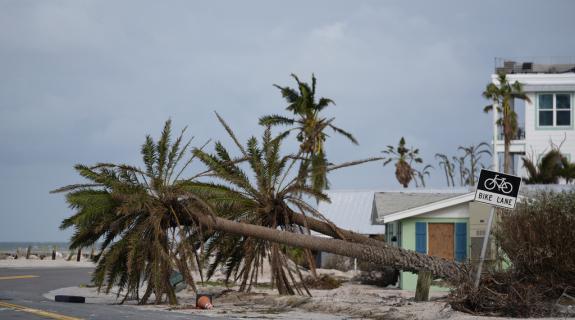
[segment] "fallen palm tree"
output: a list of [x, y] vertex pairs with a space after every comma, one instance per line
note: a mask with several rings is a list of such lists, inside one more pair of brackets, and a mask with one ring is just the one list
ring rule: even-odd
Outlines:
[[[158, 142], [148, 137], [141, 149], [144, 165], [143, 169], [129, 165], [99, 164], [90, 167], [77, 164], [76, 171], [89, 182], [60, 188], [54, 192], [66, 192], [67, 201], [77, 213], [62, 222], [62, 228], [74, 227], [75, 232], [71, 240], [71, 248], [87, 247], [102, 241], [100, 253], [94, 257], [98, 265], [92, 279], [97, 286], [107, 292], [114, 286], [119, 286], [118, 296], [137, 298], [143, 304], [154, 294], [156, 303], [162, 302], [164, 295], [172, 305], [178, 302], [169, 280], [173, 269], [179, 269], [186, 283], [195, 289], [191, 269], [203, 269], [201, 253], [205, 245], [212, 245], [221, 256], [217, 263], [225, 263], [232, 266], [229, 272], [241, 275], [243, 284], [250, 285], [266, 256], [272, 268], [272, 280], [280, 293], [293, 294], [298, 282], [287, 268], [286, 258], [278, 244], [332, 253], [355, 258], [412, 272], [429, 271], [437, 278], [452, 279], [460, 277], [462, 266], [454, 262], [386, 245], [382, 242], [337, 227], [324, 218], [302, 199], [302, 195], [329, 201], [322, 193], [301, 183], [302, 179], [287, 179], [283, 168], [290, 168], [298, 157], [279, 155], [281, 139], [271, 137], [269, 130], [265, 133], [260, 147], [256, 139], [252, 137], [240, 158], [232, 158], [221, 144], [216, 143], [216, 154], [210, 155], [197, 148], [192, 157], [183, 161], [191, 141], [184, 142], [181, 134], [172, 144], [170, 140], [170, 124], [168, 120]], [[194, 158], [198, 158], [211, 169], [202, 174], [186, 179], [179, 178]], [[254, 181], [250, 180], [241, 167], [244, 161], [254, 173]], [[197, 180], [202, 177], [215, 177], [228, 183], [202, 182]], [[334, 238], [317, 237], [308, 234], [310, 229]], [[139, 288], [145, 281], [147, 290], [140, 296]], [[229, 241], [229, 235], [237, 235], [236, 241]]]

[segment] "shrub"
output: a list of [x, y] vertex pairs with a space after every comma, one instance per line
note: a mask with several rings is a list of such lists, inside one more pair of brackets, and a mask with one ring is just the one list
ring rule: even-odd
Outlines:
[[506, 257], [509, 267], [504, 270], [490, 270], [483, 275], [478, 289], [474, 289], [471, 269], [468, 276], [461, 279], [458, 287], [452, 291], [450, 298], [453, 308], [468, 312], [495, 315], [520, 316], [546, 316], [556, 313], [555, 303], [562, 295], [575, 287], [575, 191], [558, 193], [542, 192], [530, 195], [527, 201], [518, 204], [515, 210], [500, 210], [500, 220], [495, 228], [494, 235], [497, 244]]
[[563, 284], [575, 285], [575, 191], [558, 193], [546, 192], [534, 194], [530, 201], [525, 203], [519, 203], [516, 209], [503, 212], [500, 222], [497, 227], [494, 236], [501, 249], [507, 256], [512, 266], [514, 272], [538, 282], [543, 281], [554, 287], [558, 285], [557, 290], [564, 290]]

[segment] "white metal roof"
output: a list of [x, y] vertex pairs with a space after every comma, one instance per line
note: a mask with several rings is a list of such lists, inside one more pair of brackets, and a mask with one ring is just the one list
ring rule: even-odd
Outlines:
[[377, 213], [375, 222], [383, 221], [384, 217], [392, 214], [426, 206], [432, 203], [452, 198], [469, 193], [468, 191], [466, 192], [457, 192], [459, 193], [451, 192], [378, 192], [374, 194], [376, 210]]
[[444, 198], [440, 200], [431, 202], [415, 207], [410, 208], [405, 210], [389, 214], [382, 217], [380, 216], [379, 220], [387, 223], [411, 217], [416, 216], [427, 213], [437, 210], [454, 206], [463, 203], [473, 201], [474, 197], [474, 192], [470, 192], [465, 194], [452, 194], [451, 197]]
[[318, 206], [318, 211], [324, 215], [328, 219], [338, 226], [362, 234], [385, 234], [385, 225], [372, 225], [372, 211], [374, 207], [374, 191], [331, 191], [329, 190], [325, 192], [329, 196], [331, 203], [321, 201]]
[[[318, 206], [318, 211], [338, 226], [356, 232], [364, 234], [383, 234], [385, 230], [383, 223], [394, 221], [426, 213], [466, 202], [473, 201], [475, 188], [451, 188], [449, 189], [412, 189], [390, 190], [329, 190], [325, 192], [331, 198], [331, 203], [321, 201]], [[546, 190], [558, 191], [575, 190], [575, 185], [523, 185], [520, 193], [524, 194], [533, 191]], [[524, 197], [520, 194], [519, 198]]]

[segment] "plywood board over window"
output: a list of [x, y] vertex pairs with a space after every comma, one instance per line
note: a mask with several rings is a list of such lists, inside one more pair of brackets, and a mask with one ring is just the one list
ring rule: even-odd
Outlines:
[[451, 260], [454, 260], [454, 223], [428, 223], [429, 242], [428, 247], [429, 251], [429, 255], [440, 257]]

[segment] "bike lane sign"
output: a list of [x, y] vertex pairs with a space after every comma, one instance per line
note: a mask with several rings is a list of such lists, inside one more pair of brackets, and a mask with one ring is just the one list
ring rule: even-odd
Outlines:
[[521, 177], [510, 175], [483, 169], [480, 174], [474, 200], [476, 201], [485, 203], [500, 207], [511, 209], [515, 208], [515, 206], [521, 182]]

